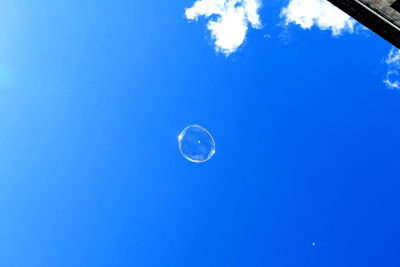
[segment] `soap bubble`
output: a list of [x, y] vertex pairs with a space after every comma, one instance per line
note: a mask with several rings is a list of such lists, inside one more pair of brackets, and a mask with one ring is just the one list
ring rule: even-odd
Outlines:
[[190, 125], [184, 129], [178, 137], [179, 147], [180, 151], [184, 157], [190, 161], [198, 163], [207, 161], [214, 155], [215, 151], [215, 143], [212, 137], [208, 131], [202, 127], [198, 125]]

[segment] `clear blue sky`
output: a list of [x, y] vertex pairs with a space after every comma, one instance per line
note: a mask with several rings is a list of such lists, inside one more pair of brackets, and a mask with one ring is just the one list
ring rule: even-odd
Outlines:
[[[147, 267], [311, 267], [400, 266], [400, 193], [400, 91], [387, 89], [382, 82], [387, 71], [383, 60], [392, 46], [372, 33], [364, 32], [333, 37], [330, 31], [303, 30], [293, 25], [284, 28], [279, 14], [286, 1], [265, 2], [260, 12], [264, 28], [259, 30], [250, 29], [245, 44], [228, 57], [214, 51], [203, 19], [189, 24], [184, 16], [184, 8], [193, 5], [193, 0], [170, 1], [152, 0], [93, 1], [2, 0], [0, 9], [0, 267], [59, 267], [124, 266]], [[189, 124], [200, 124], [210, 131], [216, 141], [216, 155], [204, 164], [192, 164], [180, 155], [177, 142], [178, 133]]]

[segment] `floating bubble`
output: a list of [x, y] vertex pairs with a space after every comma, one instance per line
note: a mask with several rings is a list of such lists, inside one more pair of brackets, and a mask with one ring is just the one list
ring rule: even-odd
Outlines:
[[214, 155], [215, 151], [215, 143], [212, 137], [208, 131], [204, 128], [198, 125], [190, 125], [184, 129], [178, 137], [179, 147], [180, 151], [184, 157], [190, 161], [198, 163], [207, 161]]

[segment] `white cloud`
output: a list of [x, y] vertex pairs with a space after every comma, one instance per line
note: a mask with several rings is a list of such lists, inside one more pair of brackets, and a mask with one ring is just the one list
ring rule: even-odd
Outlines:
[[185, 10], [185, 15], [188, 20], [197, 20], [200, 15], [210, 19], [207, 25], [208, 30], [210, 30], [212, 39], [215, 44], [216, 50], [228, 55], [238, 49], [244, 42], [247, 32], [249, 23], [254, 28], [258, 29], [261, 28], [261, 23], [258, 11], [261, 5], [261, 0], [197, 0], [192, 7]]
[[391, 89], [400, 89], [400, 77], [399, 73], [400, 69], [400, 50], [393, 47], [392, 48], [389, 53], [387, 58], [385, 60], [386, 65], [387, 63], [388, 69], [385, 79], [383, 81], [386, 86]]
[[389, 52], [388, 56], [385, 60], [385, 63], [389, 65], [393, 65], [397, 67], [400, 67], [400, 50], [393, 47], [392, 48], [390, 52]]
[[353, 32], [356, 21], [326, 0], [289, 0], [289, 5], [282, 9], [280, 16], [285, 18], [285, 24], [294, 23], [305, 29], [311, 29], [314, 24], [322, 30], [330, 29], [335, 37], [345, 31]]

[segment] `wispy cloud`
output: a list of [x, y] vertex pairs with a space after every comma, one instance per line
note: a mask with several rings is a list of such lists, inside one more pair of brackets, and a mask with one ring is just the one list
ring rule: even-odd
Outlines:
[[400, 74], [399, 76], [400, 68], [400, 50], [396, 48], [392, 47], [386, 59], [385, 60], [386, 65], [387, 63], [388, 69], [385, 79], [383, 81], [386, 86], [391, 89], [400, 89]]
[[304, 29], [311, 29], [315, 25], [322, 30], [331, 30], [333, 35], [336, 36], [341, 34], [345, 31], [352, 33], [353, 32], [356, 21], [326, 0], [289, 0], [289, 4], [281, 10], [280, 16], [284, 18], [286, 25], [293, 23], [298, 25]]
[[188, 20], [197, 20], [201, 15], [209, 19], [207, 26], [208, 29], [211, 33], [211, 37], [215, 45], [216, 50], [225, 54], [228, 55], [237, 50], [243, 43], [245, 39], [249, 25], [257, 29], [261, 28], [261, 23], [258, 11], [261, 5], [261, 0], [198, 0], [193, 5], [193, 6], [185, 10], [185, 15]]

